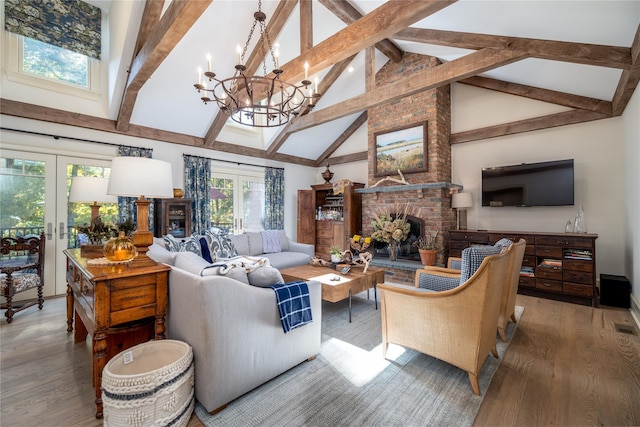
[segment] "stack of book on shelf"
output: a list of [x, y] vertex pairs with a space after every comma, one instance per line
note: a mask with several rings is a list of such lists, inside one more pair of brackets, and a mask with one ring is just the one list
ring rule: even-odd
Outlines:
[[592, 260], [592, 251], [585, 249], [563, 249], [563, 256], [565, 259], [586, 260]]
[[535, 277], [534, 270], [534, 268], [533, 267], [523, 266], [520, 271], [520, 276], [527, 277]]
[[542, 268], [557, 269], [561, 269], [562, 267], [562, 262], [561, 260], [553, 259], [543, 259], [539, 266], [538, 267]]

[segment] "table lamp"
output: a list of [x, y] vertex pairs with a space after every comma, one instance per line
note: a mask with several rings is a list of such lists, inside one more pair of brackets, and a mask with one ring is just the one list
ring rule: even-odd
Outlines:
[[452, 198], [451, 207], [457, 209], [457, 230], [466, 230], [467, 226], [466, 209], [473, 207], [473, 197], [471, 193], [453, 193]]
[[156, 265], [147, 255], [148, 248], [153, 242], [153, 233], [149, 229], [149, 205], [151, 201], [147, 198], [173, 198], [173, 188], [171, 164], [167, 162], [149, 158], [135, 157], [114, 157], [111, 164], [111, 172], [108, 185], [107, 194], [128, 197], [139, 197], [136, 201], [137, 209], [137, 221], [136, 228], [131, 237], [138, 254], [131, 264], [132, 267], [141, 267], [147, 265]]
[[97, 217], [99, 216], [99, 209], [102, 203], [118, 203], [117, 197], [112, 195], [107, 195], [108, 178], [84, 176], [76, 176], [72, 178], [69, 197], [69, 202], [82, 203], [91, 203], [91, 226], [93, 226]]

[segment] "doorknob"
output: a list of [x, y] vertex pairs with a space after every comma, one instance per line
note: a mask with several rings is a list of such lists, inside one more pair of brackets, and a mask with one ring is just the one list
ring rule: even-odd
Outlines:
[[50, 221], [48, 224], [47, 222], [47, 238], [48, 240], [52, 240], [53, 229], [53, 225]]
[[64, 222], [60, 222], [59, 229], [59, 239], [63, 239], [64, 237]]

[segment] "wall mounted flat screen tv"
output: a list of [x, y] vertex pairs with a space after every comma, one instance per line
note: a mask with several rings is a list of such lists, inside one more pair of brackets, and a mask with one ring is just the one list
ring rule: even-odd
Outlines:
[[482, 206], [500, 207], [509, 206], [558, 206], [574, 204], [574, 174], [573, 159], [533, 163], [487, 168], [482, 168]]

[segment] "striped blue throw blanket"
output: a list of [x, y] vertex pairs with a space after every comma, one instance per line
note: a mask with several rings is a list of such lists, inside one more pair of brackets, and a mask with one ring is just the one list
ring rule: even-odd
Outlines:
[[303, 281], [297, 281], [284, 284], [278, 284], [270, 286], [275, 292], [282, 326], [285, 334], [291, 330], [306, 324], [312, 322], [312, 316], [308, 285]]

